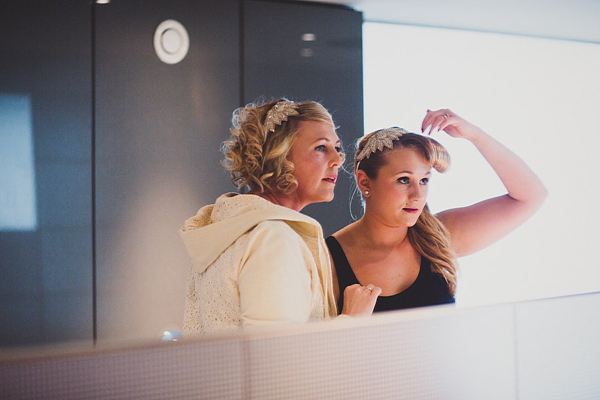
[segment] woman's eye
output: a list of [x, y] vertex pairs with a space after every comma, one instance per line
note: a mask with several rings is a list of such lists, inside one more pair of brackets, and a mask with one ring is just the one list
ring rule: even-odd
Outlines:
[[322, 151], [320, 152], [326, 151], [326, 146], [324, 145], [319, 145], [321, 146], [317, 146], [315, 149], [318, 151]]
[[425, 185], [428, 184], [429, 180], [429, 178], [424, 178], [421, 180], [421, 184]]
[[404, 184], [408, 184], [409, 182], [409, 178], [407, 177], [402, 177], [397, 179], [398, 182]]
[[342, 148], [340, 147], [335, 147], [336, 152], [341, 153], [342, 153]]

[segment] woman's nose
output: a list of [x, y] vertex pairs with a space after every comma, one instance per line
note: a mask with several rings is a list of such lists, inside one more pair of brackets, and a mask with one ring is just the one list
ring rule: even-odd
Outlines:
[[418, 184], [411, 184], [410, 193], [409, 198], [412, 200], [420, 200], [424, 195], [424, 193], [422, 189], [422, 186]]
[[344, 158], [344, 154], [337, 151], [336, 151], [331, 159], [330, 166], [339, 166], [343, 163], [345, 156]]

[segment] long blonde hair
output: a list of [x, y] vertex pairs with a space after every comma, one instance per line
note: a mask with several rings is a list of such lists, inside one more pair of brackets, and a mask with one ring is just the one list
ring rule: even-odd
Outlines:
[[[451, 294], [455, 294], [457, 281], [458, 267], [455, 254], [450, 245], [450, 233], [439, 219], [432, 214], [426, 204], [415, 225], [408, 228], [407, 236], [411, 244], [420, 255], [430, 260], [432, 271], [441, 274], [445, 278]], [[426, 136], [410, 133], [404, 133], [393, 141], [393, 148], [409, 148], [417, 150], [429, 162], [431, 166], [439, 172], [443, 172], [450, 166], [450, 156], [444, 147], [436, 141]], [[370, 179], [376, 179], [380, 168], [386, 164], [384, 153], [389, 149], [384, 146], [381, 151], [373, 151], [369, 156], [354, 160], [354, 171], [363, 170]], [[375, 131], [363, 137], [359, 142], [356, 154], [360, 154], [370, 137], [381, 131]]]
[[289, 100], [282, 98], [264, 104], [252, 103], [235, 110], [232, 118], [231, 139], [223, 142], [222, 149], [225, 157], [222, 163], [226, 169], [230, 171], [232, 183], [238, 187], [248, 186], [252, 190], [262, 193], [267, 192], [273, 192], [292, 193], [297, 187], [297, 182], [293, 174], [294, 164], [286, 158], [298, 134], [300, 121], [318, 121], [330, 124], [335, 127], [331, 115], [320, 103], [312, 101], [293, 103], [298, 115], [289, 115], [287, 120], [274, 126], [274, 131], [269, 131], [265, 126], [267, 113], [276, 103]]

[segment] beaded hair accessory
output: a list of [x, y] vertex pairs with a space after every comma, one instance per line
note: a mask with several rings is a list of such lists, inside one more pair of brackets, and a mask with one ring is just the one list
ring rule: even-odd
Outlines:
[[374, 132], [367, 140], [361, 151], [356, 155], [355, 160], [356, 164], [365, 158], [369, 158], [371, 154], [377, 151], [383, 151], [384, 147], [391, 149], [393, 149], [393, 141], [396, 140], [404, 134], [409, 132], [402, 128], [394, 127], [384, 129]]
[[274, 132], [276, 125], [280, 125], [283, 121], [287, 121], [289, 116], [297, 115], [300, 113], [295, 109], [299, 106], [292, 102], [283, 100], [276, 103], [267, 113], [265, 125], [265, 135], [270, 132]]

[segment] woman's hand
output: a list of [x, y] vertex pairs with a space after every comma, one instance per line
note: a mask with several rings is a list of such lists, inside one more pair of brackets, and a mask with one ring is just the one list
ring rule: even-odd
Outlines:
[[457, 138], [464, 138], [468, 140], [472, 140], [483, 132], [481, 129], [467, 121], [448, 109], [434, 110], [436, 111], [427, 110], [427, 113], [422, 123], [421, 131], [424, 133], [429, 129], [429, 135], [435, 131], [433, 130], [444, 131], [451, 136]]
[[381, 294], [382, 289], [371, 284], [362, 287], [360, 284], [354, 284], [347, 287], [344, 291], [344, 302], [342, 310], [342, 314], [353, 316], [368, 316], [372, 314], [377, 298]]

